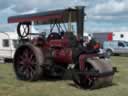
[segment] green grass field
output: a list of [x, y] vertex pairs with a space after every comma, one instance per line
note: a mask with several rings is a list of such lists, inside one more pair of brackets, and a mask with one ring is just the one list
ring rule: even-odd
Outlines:
[[128, 96], [128, 61], [127, 57], [112, 57], [112, 60], [111, 60], [114, 66], [116, 66], [119, 72], [116, 74], [113, 80], [114, 83], [113, 86], [111, 86], [104, 88], [93, 90], [84, 90], [70, 85], [74, 83], [70, 80], [51, 81], [46, 81], [30, 82], [26, 82], [17, 80], [13, 71], [13, 68], [11, 64], [0, 64], [0, 96]]

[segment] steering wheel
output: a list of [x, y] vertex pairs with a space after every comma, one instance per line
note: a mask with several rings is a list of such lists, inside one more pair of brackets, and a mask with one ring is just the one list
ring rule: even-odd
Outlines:
[[28, 23], [24, 22], [26, 23], [19, 23], [17, 26], [17, 32], [18, 36], [22, 38], [27, 37], [30, 32], [30, 23]]
[[51, 40], [61, 39], [61, 36], [57, 33], [53, 32], [55, 33], [51, 33], [49, 34], [47, 39], [48, 41]]

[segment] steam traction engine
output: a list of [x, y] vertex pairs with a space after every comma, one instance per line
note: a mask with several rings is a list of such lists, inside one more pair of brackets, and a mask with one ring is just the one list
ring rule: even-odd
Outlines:
[[[104, 57], [99, 55], [97, 50], [99, 49], [90, 47], [88, 49], [81, 44], [84, 42], [83, 32], [84, 28], [84, 7], [80, 6], [79, 7], [60, 10], [51, 11], [39, 13], [25, 15], [15, 16], [9, 17], [8, 20], [9, 23], [15, 23], [19, 22], [18, 26], [17, 27], [17, 33], [19, 36], [19, 42], [20, 42], [19, 46], [16, 51], [14, 57], [14, 68], [17, 78], [21, 80], [33, 81], [41, 78], [52, 77], [56, 77], [62, 78], [65, 72], [65, 70], [72, 70], [72, 78], [75, 83], [76, 84], [84, 88], [96, 88], [104, 85], [108, 85], [112, 83], [112, 79], [114, 74], [114, 71], [111, 64]], [[31, 26], [34, 22], [35, 25], [48, 24], [50, 25], [50, 32], [47, 37], [44, 33], [32, 33], [31, 30]], [[77, 35], [74, 35], [72, 28], [72, 25], [76, 25], [76, 31]], [[56, 32], [52, 30], [56, 27]], [[63, 30], [62, 26], [63, 24], [64, 28]]]

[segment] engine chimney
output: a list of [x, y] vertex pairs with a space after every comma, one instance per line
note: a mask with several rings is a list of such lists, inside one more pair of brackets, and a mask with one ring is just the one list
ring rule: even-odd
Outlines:
[[77, 17], [77, 33], [78, 37], [83, 37], [84, 27], [84, 18], [85, 14], [84, 11], [85, 7], [83, 6], [77, 6], [76, 9], [78, 10], [76, 14], [77, 14], [76, 17], [77, 15], [76, 19]]

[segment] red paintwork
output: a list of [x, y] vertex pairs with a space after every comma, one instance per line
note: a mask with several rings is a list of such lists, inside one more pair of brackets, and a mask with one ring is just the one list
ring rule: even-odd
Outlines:
[[84, 62], [86, 58], [85, 59], [85, 55], [81, 55], [79, 58], [79, 64], [81, 65], [79, 65], [81, 72], [83, 72], [85, 67], [85, 62]]
[[81, 72], [83, 72], [85, 67], [86, 67], [86, 66], [85, 62], [87, 58], [91, 58], [97, 56], [97, 54], [83, 54], [79, 56], [79, 65]]
[[113, 33], [108, 33], [107, 38], [108, 41], [112, 41], [113, 39]]
[[59, 40], [50, 40], [49, 43], [50, 47], [61, 47], [59, 48], [64, 47], [61, 39]]
[[[53, 59], [54, 57], [54, 62], [57, 64], [69, 64], [73, 63], [72, 54], [72, 48], [70, 46], [69, 41], [67, 37], [63, 36], [62, 39], [59, 39], [47, 41], [44, 42], [42, 39], [42, 43], [41, 47], [42, 45], [42, 49], [44, 53], [45, 56], [48, 52], [51, 52], [51, 51], [48, 50], [52, 48], [52, 53]], [[90, 58], [96, 56], [96, 54], [82, 54], [82, 56], [81, 54], [79, 58], [80, 70], [83, 71], [84, 71], [85, 66], [85, 62], [86, 58]], [[99, 48], [99, 44], [98, 44], [94, 47]], [[35, 41], [39, 43], [38, 39], [34, 39], [38, 41]]]
[[54, 56], [54, 60], [58, 65], [58, 63], [61, 64], [68, 64], [72, 63], [72, 49], [67, 47], [66, 44], [69, 42], [63, 39], [59, 39], [61, 40], [53, 40], [49, 41], [49, 47], [52, 48], [50, 47], [54, 48], [54, 53], [53, 51], [54, 55], [53, 58]]
[[51, 16], [32, 16], [28, 18], [9, 18], [8, 21], [10, 23], [22, 22], [26, 22], [37, 21], [41, 21], [46, 22], [51, 19], [56, 19], [54, 18], [58, 19], [62, 18], [62, 15], [53, 15]]
[[42, 39], [42, 41], [38, 41], [38, 36], [36, 39], [35, 37], [32, 41], [33, 44], [35, 45], [40, 43], [42, 47], [41, 47], [44, 54], [45, 55], [47, 55], [49, 51], [49, 49], [53, 48], [52, 49], [52, 55], [54, 59], [54, 62], [57, 64], [71, 64], [73, 60], [72, 59], [72, 49], [68, 47], [69, 43], [68, 40], [63, 38], [61, 39], [59, 39], [47, 41], [44, 42]]
[[72, 62], [72, 52], [71, 48], [61, 48], [63, 49], [58, 49], [54, 50], [54, 61], [58, 64], [71, 64]]

